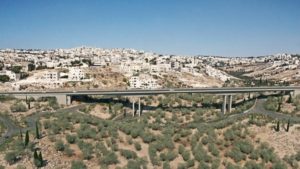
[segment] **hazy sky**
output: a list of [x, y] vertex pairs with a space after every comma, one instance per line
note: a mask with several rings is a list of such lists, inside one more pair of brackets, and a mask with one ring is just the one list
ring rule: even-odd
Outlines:
[[108, 48], [132, 48], [168, 54], [185, 54], [189, 55], [206, 54], [230, 56], [246, 56], [272, 54], [281, 52], [300, 53], [300, 0], [182, 0], [0, 0], [0, 48], [67, 48], [85, 45], [86, 46]]

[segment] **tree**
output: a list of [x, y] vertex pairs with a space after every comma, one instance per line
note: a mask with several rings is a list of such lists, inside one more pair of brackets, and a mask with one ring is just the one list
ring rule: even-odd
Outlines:
[[44, 162], [41, 151], [40, 150], [38, 157], [41, 164], [41, 166], [43, 166], [43, 162]]
[[40, 139], [39, 129], [38, 126], [38, 122], [36, 122], [36, 128], [35, 126], [36, 130], [36, 138], [39, 139]]
[[275, 131], [279, 132], [280, 130], [280, 123], [278, 119], [277, 124]]
[[33, 63], [29, 63], [28, 66], [28, 71], [33, 71], [35, 69], [35, 65]]
[[34, 151], [34, 156], [33, 154], [34, 158], [34, 163], [36, 167], [42, 167], [43, 165], [43, 158], [41, 152], [39, 152], [39, 155], [35, 149]]
[[13, 66], [11, 69], [12, 72], [16, 73], [20, 73], [22, 68], [21, 66]]
[[10, 80], [9, 76], [5, 75], [0, 75], [0, 82], [4, 83], [9, 81]]
[[33, 154], [34, 159], [38, 159], [38, 155], [36, 150], [34, 150], [34, 156]]
[[27, 130], [26, 132], [24, 146], [25, 144], [25, 148], [29, 143], [29, 131]]
[[286, 127], [286, 132], [289, 132], [290, 123], [290, 119], [288, 119], [287, 128]]
[[21, 129], [19, 129], [20, 137], [20, 138], [23, 143], [23, 134]]

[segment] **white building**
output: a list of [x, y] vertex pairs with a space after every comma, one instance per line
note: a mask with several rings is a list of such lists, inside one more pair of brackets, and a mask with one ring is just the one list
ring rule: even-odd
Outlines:
[[60, 73], [56, 71], [49, 71], [51, 72], [47, 72], [43, 75], [42, 79], [48, 81], [58, 81], [60, 77]]
[[70, 67], [72, 68], [69, 68], [68, 80], [73, 81], [80, 81], [84, 79], [85, 78], [85, 74], [83, 70], [79, 68], [74, 67]]
[[10, 81], [16, 81], [20, 79], [20, 74], [17, 74], [9, 70], [5, 70], [5, 71], [0, 72], [0, 75], [7, 75], [9, 77]]
[[132, 76], [129, 80], [130, 88], [148, 89], [155, 89], [159, 87], [158, 83], [157, 85], [157, 80], [156, 80], [152, 77], [148, 75], [144, 74], [142, 75], [136, 76]]

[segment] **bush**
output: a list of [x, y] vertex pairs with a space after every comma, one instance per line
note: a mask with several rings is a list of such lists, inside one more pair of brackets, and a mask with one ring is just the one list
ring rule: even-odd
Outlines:
[[206, 136], [204, 136], [201, 140], [202, 144], [205, 145], [209, 142], [209, 138]]
[[71, 149], [68, 144], [66, 146], [65, 144], [64, 153], [69, 157], [70, 157], [74, 154], [74, 150]]
[[154, 137], [151, 133], [147, 132], [143, 132], [141, 135], [142, 138], [144, 143], [150, 143], [154, 141], [155, 141], [155, 135]]
[[163, 165], [163, 169], [171, 169], [169, 162], [164, 162]]
[[142, 148], [140, 143], [136, 142], [135, 141], [134, 146], [137, 151], [140, 151]]
[[258, 148], [260, 156], [264, 162], [269, 162], [269, 161], [271, 162], [275, 160], [275, 157], [274, 150], [271, 148], [266, 144], [261, 144]]
[[183, 156], [184, 161], [186, 161], [190, 159], [190, 152], [186, 150], [186, 152], [185, 150], [182, 154], [182, 158]]
[[208, 149], [212, 154], [213, 155], [216, 157], [219, 156], [219, 151], [216, 146], [212, 143], [211, 142], [208, 146]]
[[59, 141], [56, 141], [55, 145], [55, 149], [58, 151], [64, 151], [65, 147], [65, 146], [62, 140], [57, 140]]
[[300, 161], [300, 151], [298, 151], [295, 157], [296, 160], [299, 161]]
[[81, 138], [95, 138], [97, 134], [97, 132], [94, 128], [90, 128], [92, 127], [86, 124], [82, 124], [78, 130], [77, 131], [78, 137]]
[[120, 152], [122, 156], [123, 156], [127, 159], [133, 159], [137, 157], [137, 155], [134, 151], [126, 150], [121, 150]]
[[86, 169], [87, 168], [85, 164], [81, 161], [72, 161], [71, 165], [71, 169]]
[[43, 123], [44, 129], [47, 129], [51, 127], [51, 122], [49, 120], [45, 120]]
[[240, 151], [246, 154], [250, 154], [253, 150], [254, 148], [252, 144], [247, 141], [240, 141], [235, 144], [238, 148], [239, 146]]
[[244, 166], [245, 169], [263, 169], [264, 167], [260, 164], [258, 164], [254, 161], [247, 161], [245, 165]]
[[250, 154], [249, 158], [253, 160], [258, 160], [258, 159], [260, 156], [259, 152], [256, 150], [255, 150]]
[[156, 154], [157, 151], [153, 143], [149, 145], [148, 150], [150, 160], [153, 165], [159, 165], [159, 160]]
[[28, 110], [26, 106], [21, 102], [15, 102], [14, 104], [10, 106], [11, 111], [14, 112], [26, 112]]
[[16, 152], [12, 152], [14, 151], [10, 152], [9, 152], [5, 154], [5, 160], [11, 165], [15, 163], [15, 161], [16, 163], [18, 159], [17, 156]]
[[226, 155], [230, 157], [236, 162], [238, 162], [245, 159], [246, 157], [237, 147], [233, 147], [231, 151], [227, 152]]
[[76, 135], [73, 135], [67, 134], [66, 137], [67, 142], [71, 144], [75, 143], [76, 139]]
[[283, 163], [281, 161], [277, 161], [276, 163], [272, 165], [271, 169], [287, 169], [287, 166]]
[[140, 169], [141, 167], [141, 165], [139, 161], [129, 160], [126, 167], [128, 169]]
[[114, 152], [110, 152], [104, 156], [102, 157], [100, 162], [102, 162], [100, 163], [104, 165], [108, 165], [117, 164], [118, 163], [118, 159], [117, 156]]

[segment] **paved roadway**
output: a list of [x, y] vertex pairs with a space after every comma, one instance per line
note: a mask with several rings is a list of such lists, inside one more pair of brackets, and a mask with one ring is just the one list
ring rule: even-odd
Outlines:
[[41, 91], [16, 91], [0, 92], [0, 95], [12, 95], [19, 96], [30, 95], [35, 96], [42, 95], [47, 96], [47, 95], [51, 96], [56, 95], [108, 95], [123, 95], [127, 96], [134, 95], [149, 95], [164, 94], [187, 93], [192, 93], [215, 94], [231, 94], [238, 93], [261, 92], [291, 91], [300, 90], [300, 86], [275, 86], [271, 87], [233, 87], [211, 88], [180, 88], [158, 89], [141, 89], [119, 90], [94, 90], [96, 89], [90, 90], [76, 90], [72, 91], [68, 90]]

